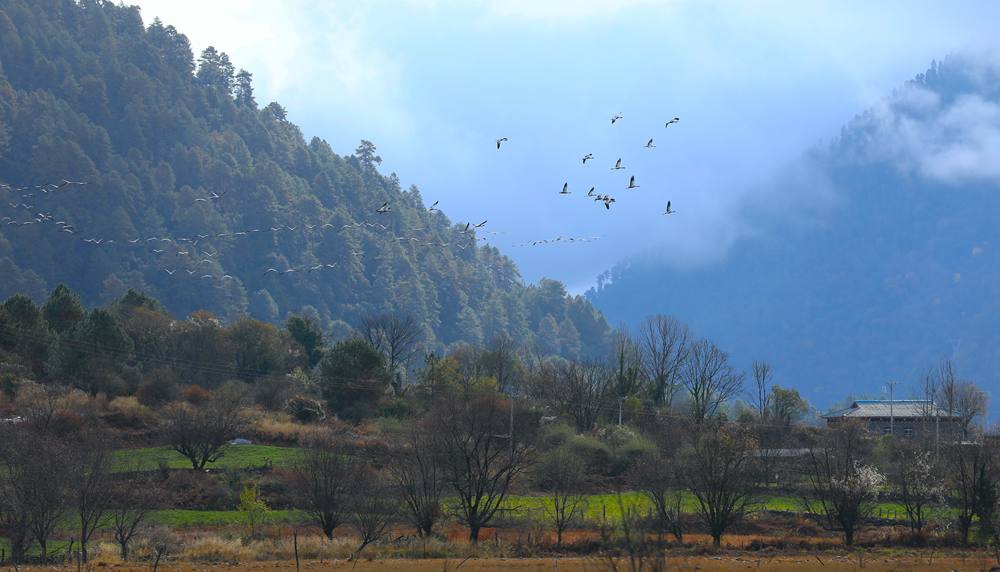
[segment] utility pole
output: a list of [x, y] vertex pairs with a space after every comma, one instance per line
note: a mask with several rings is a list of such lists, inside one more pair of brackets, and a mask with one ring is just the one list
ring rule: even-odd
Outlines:
[[896, 381], [888, 381], [887, 385], [889, 389], [890, 415], [890, 435], [894, 435], [894, 397], [893, 399], [894, 387], [899, 383]]

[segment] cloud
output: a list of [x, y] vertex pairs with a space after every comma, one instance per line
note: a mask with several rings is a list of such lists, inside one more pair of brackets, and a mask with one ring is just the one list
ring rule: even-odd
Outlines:
[[254, 72], [257, 98], [262, 104], [270, 100], [279, 100], [297, 116], [322, 113], [335, 117], [343, 124], [350, 125], [363, 117], [369, 129], [400, 134], [410, 129], [412, 121], [401, 96], [403, 90], [402, 65], [379, 48], [365, 10], [340, 3], [315, 4], [302, 0], [274, 3], [252, 3], [235, 0], [219, 0], [207, 3], [182, 0], [131, 0], [139, 6], [147, 23], [157, 16], [189, 37], [196, 55], [210, 44], [228, 53], [235, 65]]
[[[1000, 183], [1000, 102], [984, 97], [983, 93], [997, 93], [1000, 83], [996, 80], [1000, 66], [996, 60], [965, 56], [950, 59], [943, 65], [947, 72], [944, 88], [933, 90], [918, 82], [910, 83], [877, 106], [851, 128], [852, 132], [865, 134], [855, 158], [861, 162], [888, 162], [903, 173], [950, 185], [977, 183]], [[959, 93], [948, 93], [956, 86], [963, 86]]]

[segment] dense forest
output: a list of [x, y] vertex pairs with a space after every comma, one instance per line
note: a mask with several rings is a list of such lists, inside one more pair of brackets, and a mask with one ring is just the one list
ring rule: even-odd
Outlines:
[[728, 349], [737, 363], [762, 358], [777, 363], [776, 379], [802, 390], [811, 401], [825, 408], [852, 395], [878, 396], [889, 379], [902, 383], [896, 397], [914, 395], [929, 365], [946, 356], [955, 362], [965, 377], [987, 387], [998, 387], [998, 319], [1000, 315], [1000, 238], [995, 213], [1000, 212], [996, 173], [976, 170], [974, 158], [989, 152], [989, 137], [995, 137], [1000, 97], [1000, 66], [973, 57], [951, 57], [930, 67], [887, 99], [851, 121], [833, 141], [809, 151], [743, 210], [754, 235], [735, 244], [718, 262], [699, 267], [672, 268], [661, 260], [637, 259], [623, 262], [600, 278], [588, 297], [613, 321], [636, 324], [649, 312], [671, 313]]
[[4, 0], [0, 2], [0, 185], [0, 276], [0, 298], [23, 292], [39, 303], [58, 282], [69, 285], [87, 305], [107, 304], [130, 289], [149, 293], [177, 316], [203, 309], [230, 321], [246, 314], [275, 323], [299, 311], [336, 336], [346, 336], [364, 316], [379, 314], [408, 316], [423, 327], [422, 337], [430, 348], [465, 342], [482, 345], [502, 333], [536, 346], [540, 353], [579, 357], [605, 354], [610, 328], [585, 298], [569, 296], [561, 284], [548, 280], [526, 286], [513, 263], [464, 222], [454, 224], [442, 212], [427, 207], [418, 188], [402, 189], [396, 174], [382, 175], [375, 146], [365, 140], [352, 155], [337, 155], [323, 139], [306, 140], [279, 103], [257, 104], [250, 72], [235, 69], [225, 53], [209, 47], [196, 60], [185, 35], [157, 21], [145, 28], [137, 8], [95, 0]]

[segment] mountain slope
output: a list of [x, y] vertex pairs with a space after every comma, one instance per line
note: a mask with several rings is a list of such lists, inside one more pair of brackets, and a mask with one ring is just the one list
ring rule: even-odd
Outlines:
[[[792, 171], [811, 175], [780, 183], [744, 211], [756, 234], [737, 243], [720, 262], [701, 268], [679, 270], [657, 260], [636, 260], [614, 267], [587, 296], [613, 320], [635, 323], [651, 310], [672, 313], [724, 347], [746, 368], [753, 358], [773, 361], [780, 384], [795, 386], [821, 408], [853, 395], [878, 395], [888, 380], [900, 380], [912, 393], [925, 369], [944, 357], [955, 359], [960, 373], [1000, 398], [995, 388], [1000, 387], [1000, 272], [1000, 162], [1000, 67], [971, 57], [956, 57], [934, 65], [876, 108], [856, 118], [829, 147], [812, 151]], [[765, 209], [760, 204], [801, 205], [792, 216]]]
[[[430, 347], [458, 342], [482, 343], [501, 333], [567, 356], [604, 349], [608, 325], [584, 298], [567, 296], [561, 284], [551, 281], [525, 286], [512, 262], [493, 247], [478, 245], [476, 234], [438, 212], [428, 212], [418, 188], [402, 189], [396, 176], [379, 174], [374, 146], [363, 142], [354, 155], [340, 156], [318, 137], [307, 142], [276, 102], [260, 108], [254, 100], [250, 73], [236, 73], [225, 54], [208, 48], [195, 64], [187, 38], [159, 21], [145, 29], [137, 9], [95, 0], [0, 0], [0, 182], [19, 187], [71, 179], [90, 183], [47, 192], [2, 190], [0, 241], [0, 298], [22, 291], [40, 300], [55, 283], [65, 282], [91, 304], [109, 301], [130, 287], [151, 293], [177, 315], [203, 308], [229, 318], [248, 312], [262, 320], [282, 320], [290, 311], [311, 313], [329, 330], [341, 334], [367, 314], [390, 312], [412, 315], [423, 326]], [[387, 214], [374, 211], [386, 201], [392, 206]]]

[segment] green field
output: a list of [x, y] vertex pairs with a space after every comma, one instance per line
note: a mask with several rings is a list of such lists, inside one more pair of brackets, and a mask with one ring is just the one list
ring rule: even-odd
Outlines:
[[[235, 510], [225, 511], [171, 509], [154, 511], [150, 515], [150, 521], [157, 524], [178, 528], [191, 527], [207, 527], [240, 525], [244, 523], [244, 515]], [[264, 522], [268, 524], [275, 524], [295, 522], [303, 522], [308, 519], [303, 511], [295, 510], [274, 510], [265, 514]]]
[[[300, 458], [301, 452], [297, 448], [262, 445], [241, 445], [227, 447], [222, 458], [207, 466], [211, 469], [248, 469], [268, 467], [286, 468], [292, 465]], [[139, 470], [156, 470], [163, 462], [169, 469], [191, 469], [191, 463], [181, 455], [168, 447], [150, 447], [146, 448], [124, 449], [116, 452], [116, 465], [122, 470], [138, 466]]]

